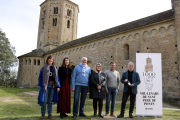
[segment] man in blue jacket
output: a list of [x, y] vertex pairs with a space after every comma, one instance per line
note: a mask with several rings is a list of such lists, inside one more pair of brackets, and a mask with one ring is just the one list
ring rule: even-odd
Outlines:
[[124, 72], [121, 79], [121, 83], [125, 84], [124, 85], [123, 96], [122, 98], [121, 111], [120, 115], [117, 116], [117, 118], [121, 118], [124, 117], [125, 108], [128, 97], [130, 96], [130, 101], [129, 116], [131, 118], [133, 118], [132, 114], [133, 112], [135, 101], [136, 96], [137, 92], [137, 87], [140, 83], [140, 78], [138, 73], [134, 71], [134, 66], [133, 62], [129, 62], [128, 65], [128, 71]]
[[91, 72], [90, 66], [89, 68], [87, 65], [87, 59], [88, 58], [84, 57], [81, 59], [81, 63], [75, 67], [73, 72], [72, 79], [72, 91], [74, 92], [74, 96], [73, 113], [73, 118], [77, 118], [78, 110], [79, 100], [80, 92], [81, 94], [81, 99], [80, 103], [79, 116], [87, 117], [86, 116], [84, 113], [84, 106], [86, 98], [87, 92], [89, 91], [88, 89], [89, 83], [89, 79]]

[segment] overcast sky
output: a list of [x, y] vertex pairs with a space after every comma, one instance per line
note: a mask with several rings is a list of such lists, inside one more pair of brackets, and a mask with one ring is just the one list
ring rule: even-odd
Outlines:
[[[171, 0], [70, 0], [79, 5], [80, 11], [78, 21], [78, 38], [85, 36], [117, 26], [123, 24], [142, 18], [155, 14], [171, 9]], [[40, 9], [40, 4], [46, 0], [0, 0], [0, 28], [6, 33], [6, 37], [8, 37], [11, 43], [16, 49], [16, 57], [32, 51], [34, 49], [36, 49], [37, 40], [38, 28]]]

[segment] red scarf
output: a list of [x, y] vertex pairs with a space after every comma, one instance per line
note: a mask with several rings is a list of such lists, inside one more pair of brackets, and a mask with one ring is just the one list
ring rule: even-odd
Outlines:
[[99, 74], [100, 71], [101, 70], [97, 70]]

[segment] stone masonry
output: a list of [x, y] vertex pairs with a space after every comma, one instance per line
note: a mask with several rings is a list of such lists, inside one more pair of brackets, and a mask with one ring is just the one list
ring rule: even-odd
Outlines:
[[[129, 61], [136, 63], [136, 53], [162, 53], [163, 97], [165, 98], [180, 99], [180, 54], [180, 0], [176, 0], [172, 1], [173, 9], [160, 13], [141, 19], [122, 25], [99, 32], [82, 38], [77, 39], [77, 25], [79, 9], [78, 5], [68, 0], [46, 0], [40, 5], [41, 9], [39, 24], [39, 28], [37, 44], [37, 49], [31, 52], [24, 55], [18, 57], [19, 61], [18, 82], [18, 87], [36, 87], [38, 82], [38, 78], [39, 72], [41, 68], [45, 62], [48, 55], [53, 55], [55, 59], [57, 67], [61, 66], [62, 61], [64, 57], [69, 57], [71, 61], [71, 67], [73, 68], [80, 63], [80, 59], [85, 56], [88, 58], [88, 65], [92, 68], [90, 69], [95, 69], [96, 63], [101, 63], [103, 68], [101, 69], [104, 71], [109, 69], [109, 63], [112, 61], [116, 61], [117, 71], [119, 71], [120, 75], [127, 70], [127, 65]], [[122, 91], [123, 87], [120, 87], [120, 91]], [[135, 67], [136, 70], [136, 64]]]

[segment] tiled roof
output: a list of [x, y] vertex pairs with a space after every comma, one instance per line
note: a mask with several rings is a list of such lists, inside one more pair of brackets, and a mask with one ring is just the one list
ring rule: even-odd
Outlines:
[[174, 14], [173, 10], [171, 9], [166, 11], [150, 16], [134, 21], [121, 25], [105, 30], [97, 33], [86, 36], [69, 42], [65, 44], [61, 45], [54, 49], [46, 53], [51, 53], [62, 49], [67, 48], [71, 46], [86, 42], [96, 39], [100, 38], [114, 34], [119, 33], [125, 31], [126, 31], [137, 28], [148, 25], [158, 22], [166, 20], [173, 18]]

